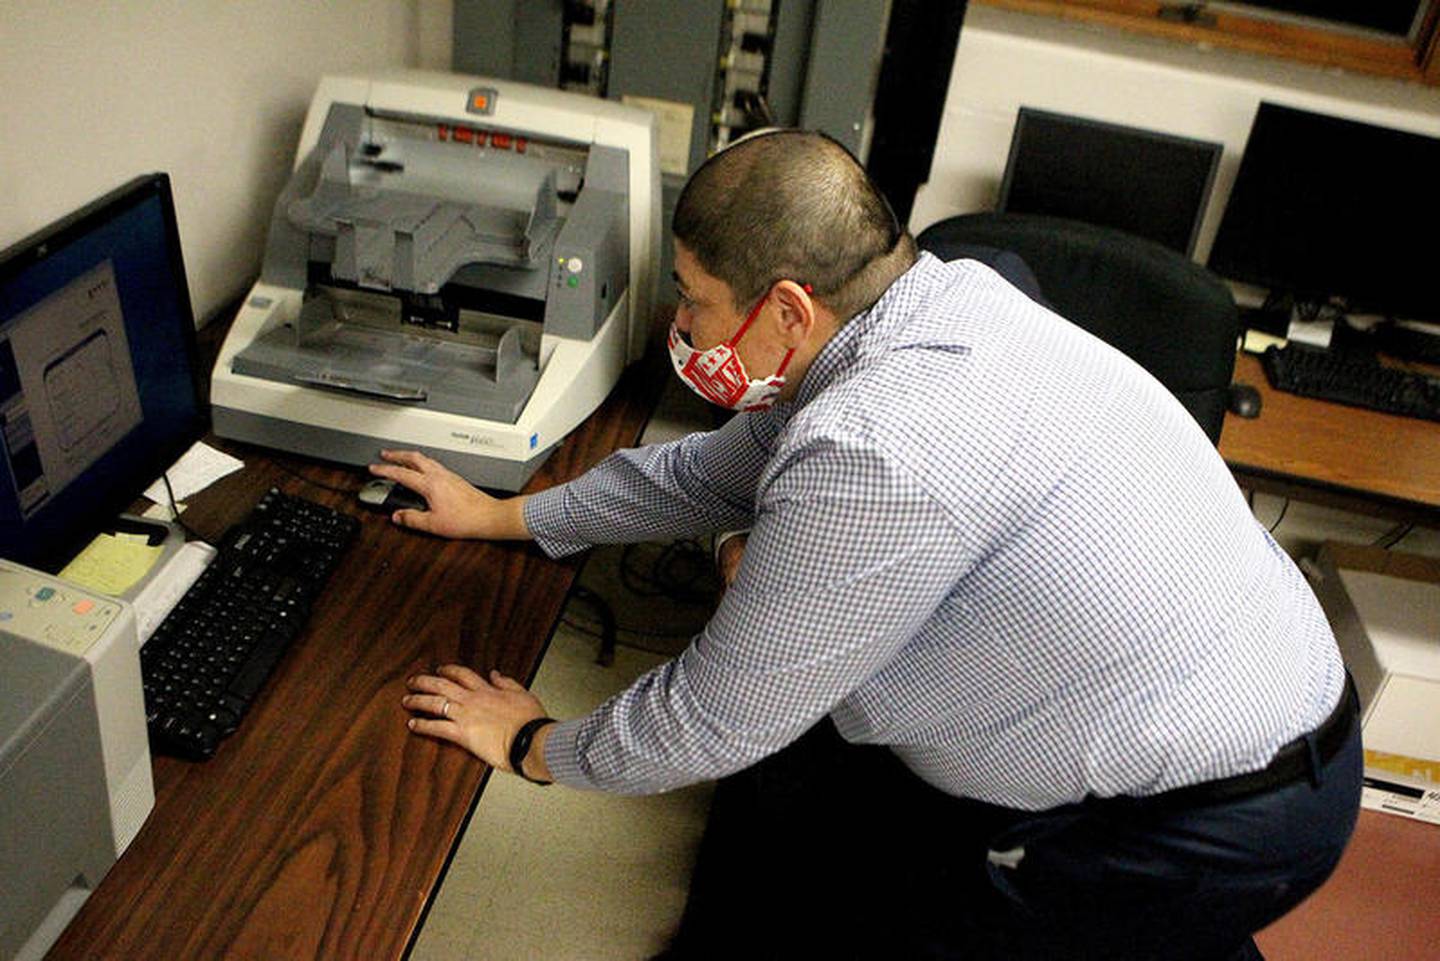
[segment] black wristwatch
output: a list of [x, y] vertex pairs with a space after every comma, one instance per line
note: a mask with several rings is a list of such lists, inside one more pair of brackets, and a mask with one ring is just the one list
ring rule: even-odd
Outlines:
[[512, 771], [531, 783], [547, 786], [553, 782], [534, 778], [526, 774], [523, 767], [523, 761], [529, 752], [535, 733], [542, 727], [548, 724], [556, 723], [555, 719], [548, 717], [539, 717], [526, 722], [514, 736], [508, 754], [508, 758]]

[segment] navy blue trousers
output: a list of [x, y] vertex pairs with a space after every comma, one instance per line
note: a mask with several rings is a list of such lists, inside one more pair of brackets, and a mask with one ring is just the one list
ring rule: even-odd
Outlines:
[[955, 798], [925, 785], [883, 748], [849, 745], [824, 721], [792, 746], [718, 785], [682, 925], [665, 958], [925, 959], [1241, 959], [1261, 957], [1250, 935], [1288, 911], [1329, 877], [1353, 829], [1358, 811], [1363, 760], [1357, 719], [1352, 719], [1348, 740], [1334, 756], [1297, 781], [1236, 800], [1172, 808], [1118, 799], [1029, 813]]

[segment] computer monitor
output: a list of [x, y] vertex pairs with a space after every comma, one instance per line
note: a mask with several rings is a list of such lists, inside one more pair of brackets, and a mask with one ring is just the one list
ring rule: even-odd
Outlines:
[[1420, 320], [1440, 319], [1440, 298], [1435, 293], [1433, 228], [1440, 213], [1440, 199], [1432, 185], [1440, 165], [1440, 139], [1268, 103], [1259, 106], [1209, 260], [1210, 268], [1225, 278], [1266, 288], [1301, 302], [1323, 303], [1339, 297], [1353, 310]]
[[208, 410], [199, 387], [194, 322], [169, 181], [163, 173], [138, 178], [0, 253], [0, 556], [43, 570], [56, 571], [208, 430]]
[[1056, 216], [1114, 228], [1159, 242], [1188, 256], [1193, 252], [1222, 150], [1222, 144], [1027, 107], [1019, 108], [998, 205], [999, 211]]

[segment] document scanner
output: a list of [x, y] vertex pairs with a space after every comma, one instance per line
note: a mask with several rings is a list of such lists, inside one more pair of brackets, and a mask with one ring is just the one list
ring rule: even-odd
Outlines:
[[213, 423], [217, 435], [352, 464], [372, 463], [381, 447], [421, 449], [479, 486], [518, 491], [560, 441], [602, 402], [627, 364], [642, 354], [654, 305], [661, 236], [661, 193], [654, 118], [650, 113], [593, 97], [486, 78], [405, 71], [372, 75], [322, 79], [304, 124], [294, 171], [274, 207], [261, 274], [222, 345], [212, 377]]

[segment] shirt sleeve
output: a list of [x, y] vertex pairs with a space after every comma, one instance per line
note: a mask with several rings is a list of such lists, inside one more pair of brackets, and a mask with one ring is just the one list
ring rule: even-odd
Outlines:
[[785, 462], [768, 470], [746, 553], [737, 578], [709, 624], [680, 657], [648, 673], [586, 718], [559, 724], [546, 741], [546, 761], [556, 779], [573, 786], [622, 793], [653, 793], [738, 771], [794, 740], [885, 664], [934, 612], [961, 574], [960, 546], [948, 514], [917, 486], [904, 467], [867, 444], [823, 439], [785, 456]]
[[529, 497], [523, 515], [529, 531], [541, 548], [554, 558], [597, 544], [698, 536], [721, 529], [748, 526], [753, 512], [757, 479], [770, 458], [774, 440], [782, 426], [781, 412], [773, 410], [737, 416], [715, 431], [689, 435], [672, 442], [616, 452], [577, 479]]

